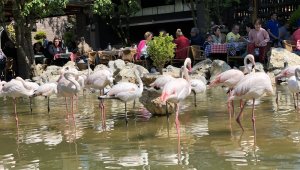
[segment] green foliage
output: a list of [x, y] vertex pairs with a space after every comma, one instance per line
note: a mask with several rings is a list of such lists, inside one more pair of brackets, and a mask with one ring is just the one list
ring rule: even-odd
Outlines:
[[6, 25], [6, 29], [9, 37], [12, 41], [14, 43], [16, 43], [16, 35], [13, 23], [9, 23], [11, 24]]
[[300, 18], [300, 9], [298, 6], [297, 10], [294, 11], [291, 15], [289, 22], [291, 26], [296, 26], [297, 20], [299, 20]]
[[65, 32], [63, 37], [65, 45], [68, 47], [72, 46], [71, 45], [72, 40], [74, 40], [74, 36], [73, 32]]
[[38, 41], [39, 40], [40, 40], [46, 37], [46, 32], [42, 31], [38, 31], [34, 37], [34, 39]]
[[168, 34], [164, 36], [163, 35], [161, 32], [159, 36], [155, 36], [147, 45], [148, 46], [147, 50], [150, 56], [153, 61], [153, 65], [157, 67], [158, 68], [163, 68], [165, 64], [174, 58], [174, 54], [176, 45], [177, 44], [173, 43], [174, 38], [170, 35]]

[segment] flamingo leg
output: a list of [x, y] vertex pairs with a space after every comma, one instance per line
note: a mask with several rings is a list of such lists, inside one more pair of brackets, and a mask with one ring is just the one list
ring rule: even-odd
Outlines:
[[67, 120], [69, 119], [68, 108], [67, 98], [65, 97], [66, 111], [67, 116], [66, 114], [67, 118], [66, 116]]
[[253, 97], [252, 111], [252, 118], [253, 128], [255, 136], [256, 136], [256, 132], [255, 119], [254, 111], [255, 105], [255, 100]]
[[232, 112], [234, 115], [234, 101], [232, 100], [231, 102]]
[[296, 93], [296, 107], [298, 108], [299, 105], [298, 100], [299, 93]]
[[30, 101], [30, 111], [32, 115], [32, 99], [33, 98], [29, 97]]
[[50, 111], [50, 97], [49, 96], [47, 97], [48, 101], [48, 115]]
[[[278, 106], [279, 94], [277, 90], [276, 92], [276, 99], [275, 99], [277, 107], [278, 109]], [[294, 95], [293, 93], [293, 97], [294, 99]], [[294, 103], [295, 105], [295, 102]]]
[[133, 109], [134, 109], [136, 104], [135, 99], [133, 102]]
[[128, 125], [127, 111], [127, 102], [125, 102], [125, 117], [126, 125]]
[[16, 98], [13, 98], [14, 108], [14, 109], [15, 118], [16, 122], [18, 128], [18, 117], [16, 107]]
[[169, 116], [168, 107], [168, 103], [166, 101], [166, 112], [168, 123], [169, 121]]
[[240, 118], [243, 112], [245, 106], [246, 100], [243, 105], [242, 103], [242, 106], [239, 114], [237, 118], [236, 119], [237, 122], [243, 131], [244, 131], [244, 129], [242, 125], [241, 126]]
[[74, 100], [73, 96], [69, 98], [71, 99], [71, 101], [72, 115], [74, 126], [76, 125], [75, 122], [76, 124], [75, 120], [74, 111]]
[[293, 101], [295, 110], [296, 109], [297, 109], [295, 97], [294, 93], [292, 93]]
[[178, 136], [178, 140], [180, 141], [180, 123], [178, 118], [179, 112], [179, 105], [177, 102], [176, 107], [176, 113], [175, 122]]
[[197, 107], [197, 102], [195, 101], [197, 101], [196, 97], [196, 93], [193, 89], [192, 91], [194, 95], [194, 106]]

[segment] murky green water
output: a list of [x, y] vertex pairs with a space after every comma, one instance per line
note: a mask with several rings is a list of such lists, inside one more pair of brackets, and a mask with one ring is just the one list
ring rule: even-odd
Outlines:
[[[198, 108], [193, 107], [192, 96], [182, 105], [180, 117], [181, 127], [181, 141], [178, 143], [174, 120], [174, 115], [171, 115], [169, 124], [165, 117], [152, 117], [142, 109], [139, 102], [134, 112], [129, 113], [129, 123], [127, 128], [124, 119], [124, 105], [118, 101], [106, 101], [107, 111], [107, 127], [103, 129], [98, 103], [95, 93], [86, 96], [80, 95], [75, 126], [71, 119], [67, 122], [65, 108], [63, 99], [54, 97], [51, 102], [52, 110], [48, 116], [47, 111], [47, 101], [43, 98], [34, 99], [32, 115], [29, 111], [28, 99], [18, 100], [19, 128], [16, 127], [11, 99], [0, 99], [1, 116], [0, 121], [0, 169], [62, 169], [66, 170], [81, 169], [218, 169], [300, 169], [300, 114], [293, 109], [292, 98], [286, 87], [279, 87], [280, 92], [279, 109], [276, 106], [274, 97], [266, 97], [262, 99], [260, 104], [256, 109], [256, 121], [257, 133], [255, 142], [251, 119], [251, 110], [249, 105], [245, 110], [242, 122], [245, 129], [244, 134], [233, 118], [230, 122], [226, 109], [226, 96], [224, 90], [220, 88], [209, 90], [204, 94], [198, 95]], [[128, 107], [132, 109], [132, 102]]]

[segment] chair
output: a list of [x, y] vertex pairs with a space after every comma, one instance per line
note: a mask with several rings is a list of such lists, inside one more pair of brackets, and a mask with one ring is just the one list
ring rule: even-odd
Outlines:
[[102, 64], [107, 65], [109, 61], [116, 59], [115, 58], [113, 55], [104, 53], [102, 51], [98, 51], [98, 55], [100, 60], [99, 63]]
[[189, 55], [192, 60], [193, 64], [197, 64], [196, 63], [205, 59], [206, 59], [204, 55], [204, 51], [200, 49], [202, 48], [201, 47], [197, 45], [193, 45], [189, 47], [188, 50], [188, 57]]
[[296, 46], [296, 42], [289, 40], [283, 40], [283, 45], [285, 49], [291, 52], [295, 50], [294, 49]]
[[132, 51], [130, 48], [126, 48], [122, 50], [122, 60], [124, 60], [126, 62], [133, 62], [134, 61], [134, 57], [135, 53], [133, 52]]

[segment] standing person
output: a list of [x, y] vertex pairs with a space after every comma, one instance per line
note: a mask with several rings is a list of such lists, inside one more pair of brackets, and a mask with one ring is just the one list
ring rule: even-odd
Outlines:
[[269, 35], [267, 31], [261, 27], [261, 21], [260, 19], [256, 19], [254, 25], [255, 29], [250, 30], [249, 35], [249, 43], [247, 49], [248, 53], [254, 55], [255, 48], [259, 48], [259, 61], [262, 63], [264, 63], [266, 50], [267, 46], [267, 44], [269, 41], [270, 40]]
[[222, 34], [220, 28], [221, 27], [214, 27], [213, 29], [213, 33], [212, 37], [213, 39], [213, 43], [220, 44], [222, 43]]
[[177, 29], [176, 34], [176, 38], [174, 42], [175, 42], [176, 46], [176, 52], [175, 59], [183, 59], [187, 58], [187, 56], [188, 48], [190, 44], [189, 39], [186, 38], [183, 34], [181, 30], [182, 29]]
[[229, 32], [226, 36], [226, 42], [239, 42], [241, 37], [239, 33], [239, 25], [235, 24], [234, 24], [232, 28], [231, 32]]
[[140, 59], [143, 60], [148, 58], [147, 48], [147, 44], [151, 39], [152, 41], [153, 35], [151, 32], [147, 32], [144, 34], [144, 38], [146, 39], [140, 41], [138, 45], [137, 50], [136, 59]]
[[277, 20], [277, 15], [276, 13], [272, 13], [270, 17], [271, 17], [269, 21], [268, 21], [266, 26], [267, 28], [267, 30], [270, 36], [270, 38], [272, 45], [273, 46], [277, 47], [279, 38], [279, 24]]
[[200, 34], [199, 33], [199, 29], [195, 27], [194, 27], [191, 29], [190, 36], [191, 34], [190, 45], [197, 45], [202, 47], [204, 42], [204, 41]]
[[300, 55], [300, 18], [297, 22], [298, 29], [292, 34], [292, 38], [295, 42], [296, 44], [296, 48], [295, 53], [299, 55]]

